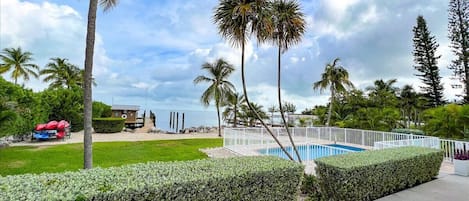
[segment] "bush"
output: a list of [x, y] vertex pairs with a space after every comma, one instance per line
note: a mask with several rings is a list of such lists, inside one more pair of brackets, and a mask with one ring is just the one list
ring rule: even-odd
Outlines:
[[391, 132], [398, 133], [410, 134], [419, 135], [425, 135], [425, 134], [422, 130], [416, 129], [409, 129], [399, 128], [395, 128], [397, 129], [392, 129]]
[[303, 178], [302, 184], [300, 189], [302, 194], [307, 195], [309, 201], [310, 200], [325, 200], [322, 196], [317, 178], [313, 175], [305, 174]]
[[104, 103], [97, 101], [93, 101], [92, 106], [92, 117], [95, 118], [102, 118], [111, 117], [112, 115], [112, 111], [111, 106], [107, 105]]
[[98, 133], [112, 133], [121, 132], [123, 129], [125, 125], [125, 119], [119, 118], [95, 118], [92, 120], [92, 124], [95, 132]]
[[398, 191], [432, 180], [438, 174], [443, 158], [443, 151], [436, 149], [418, 147], [402, 147], [375, 151], [368, 151], [322, 158], [315, 160], [317, 166], [316, 170], [318, 177], [321, 192], [324, 196], [334, 200], [373, 200]]
[[160, 162], [155, 162], [103, 169], [98, 168], [76, 172], [54, 173], [34, 175], [30, 174], [0, 177], [0, 200], [270, 200], [296, 200], [300, 182], [302, 178], [304, 167], [300, 164], [274, 157], [238, 157], [227, 159], [214, 159], [164, 163]]

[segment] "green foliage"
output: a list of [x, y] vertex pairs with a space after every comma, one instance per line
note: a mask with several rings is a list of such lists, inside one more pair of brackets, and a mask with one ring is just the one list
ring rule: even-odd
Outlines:
[[92, 123], [94, 129], [96, 133], [112, 133], [121, 132], [125, 126], [125, 119], [121, 118], [93, 118]]
[[0, 54], [0, 74], [6, 73], [11, 70], [11, 77], [14, 81], [15, 84], [17, 84], [17, 80], [22, 77], [24, 81], [28, 81], [30, 79], [30, 75], [36, 78], [38, 77], [37, 71], [39, 68], [36, 64], [30, 63], [33, 59], [32, 57], [33, 53], [26, 51], [22, 51], [21, 47], [16, 48], [5, 48]]
[[63, 88], [47, 89], [39, 93], [41, 98], [41, 106], [43, 110], [47, 112], [48, 120], [65, 120], [71, 123], [71, 132], [83, 130], [83, 90], [77, 86], [73, 86], [69, 89]]
[[425, 135], [425, 134], [422, 130], [416, 129], [404, 129], [400, 128], [398, 129], [392, 129], [391, 132], [398, 133], [412, 134], [417, 135]]
[[12, 135], [22, 135], [29, 134], [37, 123], [41, 123], [47, 119], [46, 113], [43, 109], [40, 103], [40, 98], [31, 90], [25, 89], [19, 86], [6, 81], [1, 76], [0, 79], [0, 137]]
[[0, 177], [0, 187], [3, 191], [0, 200], [74, 200], [78, 199], [91, 200], [296, 200], [299, 185], [303, 175], [303, 165], [274, 157], [236, 157], [228, 159], [217, 159], [164, 163], [155, 162], [103, 169], [99, 168], [84, 171], [34, 175], [29, 174], [14, 176]]
[[469, 126], [467, 122], [469, 122], [469, 104], [462, 105], [450, 104], [448, 105], [439, 107], [431, 109], [425, 110], [423, 117], [425, 122], [425, 126], [423, 128], [426, 134], [445, 138], [465, 139], [463, 138], [469, 139]]
[[322, 158], [315, 160], [317, 166], [316, 170], [318, 177], [320, 189], [324, 196], [332, 200], [373, 200], [398, 191], [429, 181], [436, 177], [443, 159], [443, 151], [436, 149], [417, 147], [403, 147], [373, 151], [368, 151]]
[[[223, 146], [222, 139], [185, 139], [183, 140], [167, 140], [151, 141], [129, 142], [99, 142], [93, 143], [93, 156], [94, 164], [101, 167], [108, 167], [152, 161], [182, 161], [208, 158], [206, 154], [198, 150], [202, 148], [215, 147]], [[74, 171], [83, 168], [83, 143], [69, 144], [44, 147], [35, 147], [31, 146], [23, 147], [9, 147], [0, 149], [0, 175], [14, 175], [19, 174], [34, 173]]]
[[92, 108], [92, 117], [95, 118], [100, 118], [111, 117], [112, 115], [112, 113], [111, 106], [107, 105], [107, 104], [97, 101], [93, 101]]

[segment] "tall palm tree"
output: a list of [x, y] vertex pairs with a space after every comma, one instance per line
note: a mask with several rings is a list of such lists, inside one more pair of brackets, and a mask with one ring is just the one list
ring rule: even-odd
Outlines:
[[81, 70], [76, 66], [68, 62], [67, 63], [67, 59], [61, 58], [50, 58], [51, 62], [47, 63], [45, 68], [40, 71], [40, 75], [47, 75], [42, 81], [47, 82], [51, 81], [49, 87], [54, 88], [65, 86], [69, 88], [73, 85], [80, 83], [82, 78], [81, 74]]
[[117, 5], [118, 0], [90, 0], [88, 15], [87, 31], [86, 40], [85, 56], [84, 67], [84, 87], [83, 85], [84, 93], [84, 168], [89, 169], [93, 167], [92, 158], [92, 138], [91, 134], [92, 126], [92, 77], [93, 62], [94, 48], [95, 42], [96, 20], [98, 1], [103, 8], [105, 12]]
[[312, 87], [316, 90], [319, 89], [322, 93], [328, 86], [331, 93], [331, 99], [328, 111], [327, 117], [326, 126], [329, 126], [334, 102], [335, 102], [336, 94], [337, 93], [345, 92], [347, 89], [347, 87], [353, 88], [353, 84], [349, 79], [349, 75], [346, 69], [338, 64], [341, 59], [337, 58], [331, 63], [326, 64], [325, 70], [321, 76], [321, 80], [314, 83]]
[[278, 72], [277, 80], [278, 100], [279, 108], [282, 120], [287, 132], [287, 134], [297, 156], [299, 162], [301, 163], [300, 155], [295, 145], [290, 131], [289, 126], [284, 113], [284, 108], [282, 104], [281, 93], [281, 54], [287, 51], [291, 45], [299, 43], [305, 31], [305, 27], [306, 23], [304, 19], [304, 14], [300, 11], [300, 7], [298, 3], [294, 0], [274, 0], [271, 5], [271, 11], [273, 15], [273, 31], [271, 35], [271, 39], [278, 47], [278, 63], [277, 74]]
[[265, 0], [220, 0], [219, 4], [216, 8], [213, 18], [216, 25], [221, 36], [231, 42], [234, 47], [241, 47], [241, 77], [243, 89], [243, 94], [245, 98], [247, 106], [254, 111], [258, 119], [267, 131], [285, 153], [289, 159], [294, 160], [271, 130], [260, 117], [252, 107], [247, 94], [245, 79], [245, 67], [244, 60], [245, 44], [248, 38], [247, 36], [251, 33], [255, 33], [259, 42], [263, 42], [267, 39], [268, 33], [271, 33], [272, 29], [269, 22], [267, 5], [269, 3]]
[[240, 112], [241, 107], [245, 102], [244, 96], [239, 94], [240, 93], [236, 92], [229, 95], [227, 101], [222, 105], [226, 108], [225, 109], [223, 113], [223, 117], [225, 120], [230, 119], [234, 120], [233, 121], [233, 127], [236, 127], [238, 122], [238, 119]]
[[22, 51], [21, 47], [15, 48], [5, 48], [0, 55], [0, 60], [1, 58], [2, 63], [0, 63], [0, 74], [2, 74], [11, 70], [12, 70], [11, 77], [16, 85], [18, 78], [23, 77], [24, 80], [27, 81], [30, 79], [30, 75], [36, 78], [38, 77], [37, 72], [39, 68], [36, 64], [30, 63], [33, 59], [32, 57], [32, 53], [27, 51], [25, 52]]
[[225, 100], [232, 94], [235, 89], [233, 84], [227, 80], [229, 76], [233, 73], [234, 69], [233, 65], [230, 64], [223, 59], [219, 59], [213, 63], [204, 63], [201, 68], [209, 73], [209, 76], [200, 75], [194, 79], [194, 84], [198, 84], [204, 82], [212, 83], [203, 93], [201, 97], [201, 101], [206, 107], [209, 106], [211, 101], [214, 100], [217, 111], [218, 121], [218, 129], [219, 137], [222, 137], [221, 132], [221, 128], [220, 107]]
[[241, 107], [242, 114], [241, 112], [241, 117], [248, 126], [255, 126], [256, 122], [257, 119], [258, 121], [257, 115], [259, 115], [261, 119], [267, 119], [269, 118], [267, 114], [263, 109], [263, 106], [252, 102], [251, 104], [252, 108], [251, 110], [246, 104], [243, 104]]

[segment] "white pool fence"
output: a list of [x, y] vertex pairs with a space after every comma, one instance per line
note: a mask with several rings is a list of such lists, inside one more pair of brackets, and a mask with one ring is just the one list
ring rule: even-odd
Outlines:
[[[434, 148], [438, 148], [443, 150], [446, 161], [452, 162], [454, 158], [455, 149], [462, 149], [469, 150], [469, 142], [439, 139], [438, 137], [386, 132], [344, 128], [326, 127], [295, 127], [290, 129], [294, 141], [301, 155], [302, 160], [306, 161], [313, 160], [318, 157], [333, 155], [345, 152], [354, 152], [351, 150], [328, 146], [323, 146], [326, 144], [339, 144], [368, 149], [380, 149], [405, 146], [418, 146]], [[224, 147], [242, 155], [277, 154], [284, 154], [272, 137], [264, 128], [224, 128]], [[274, 134], [291, 155], [296, 158], [286, 131], [284, 128], [271, 128]], [[312, 153], [313, 150], [321, 153]]]

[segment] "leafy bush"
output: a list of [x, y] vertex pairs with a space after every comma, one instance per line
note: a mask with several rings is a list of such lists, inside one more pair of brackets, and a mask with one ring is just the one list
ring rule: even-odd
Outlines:
[[313, 175], [305, 174], [303, 178], [302, 184], [300, 189], [302, 194], [307, 195], [309, 201], [310, 200], [325, 200], [322, 196], [317, 178]]
[[111, 117], [112, 115], [112, 111], [111, 106], [110, 106], [106, 104], [101, 102], [93, 101], [92, 106], [92, 117], [95, 118], [100, 118]]
[[92, 124], [94, 129], [96, 133], [112, 133], [121, 132], [123, 129], [125, 125], [125, 119], [119, 118], [95, 118], [92, 120]]
[[429, 135], [441, 137], [445, 138], [462, 139], [469, 139], [469, 125], [465, 122], [469, 122], [469, 104], [461, 105], [452, 104], [448, 104], [448, 105], [426, 110], [424, 112], [423, 118], [425, 122], [424, 129], [425, 133]]
[[373, 200], [398, 191], [429, 181], [437, 175], [443, 158], [443, 151], [436, 149], [418, 147], [402, 147], [382, 150], [361, 152], [322, 158], [315, 160], [317, 166], [316, 170], [318, 177], [321, 192], [325, 196], [333, 200]]
[[270, 200], [296, 200], [300, 182], [302, 178], [304, 167], [300, 164], [274, 157], [238, 157], [227, 159], [215, 159], [165, 163], [155, 162], [103, 169], [98, 168], [76, 172], [71, 172], [33, 175], [29, 174], [13, 176], [0, 177], [0, 200]]
[[425, 135], [425, 134], [422, 130], [414, 129], [410, 129], [398, 128], [400, 129], [395, 128], [397, 129], [392, 129], [391, 132], [400, 133], [408, 134], [421, 135]]

